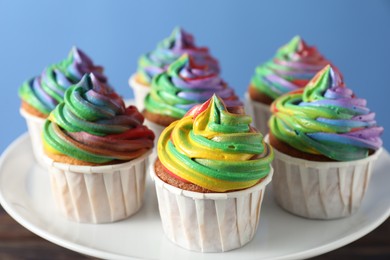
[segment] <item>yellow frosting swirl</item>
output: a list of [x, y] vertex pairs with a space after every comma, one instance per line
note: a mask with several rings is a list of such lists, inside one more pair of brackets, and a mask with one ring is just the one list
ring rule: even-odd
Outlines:
[[217, 192], [223, 192], [248, 188], [254, 185], [262, 178], [268, 175], [270, 171], [270, 164], [273, 158], [273, 152], [270, 146], [264, 142], [262, 134], [250, 127], [251, 119], [248, 115], [234, 114], [227, 111], [225, 105], [215, 94], [209, 101], [192, 109], [180, 120], [173, 123], [163, 131], [158, 142], [158, 156], [164, 167], [173, 175], [207, 189]]

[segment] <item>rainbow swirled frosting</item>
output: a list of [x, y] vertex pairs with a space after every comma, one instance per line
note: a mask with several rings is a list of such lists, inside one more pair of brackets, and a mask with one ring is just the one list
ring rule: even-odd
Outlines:
[[311, 154], [319, 154], [338, 161], [346, 161], [359, 159], [367, 157], [370, 151], [377, 150], [382, 146], [382, 142], [380, 138], [383, 128], [376, 125], [375, 114], [366, 107], [366, 100], [358, 98], [354, 95], [352, 91], [345, 86], [339, 73], [338, 73], [329, 64], [319, 72], [308, 84], [305, 88], [294, 91], [280, 97], [272, 103], [271, 110], [273, 114], [270, 120], [270, 131], [276, 138], [288, 144], [298, 150]]
[[218, 73], [219, 69], [218, 61], [210, 55], [208, 48], [196, 46], [193, 36], [185, 31], [181, 27], [176, 27], [170, 36], [159, 43], [156, 49], [141, 56], [138, 64], [137, 79], [142, 83], [146, 85], [150, 84], [154, 76], [163, 72], [171, 64], [183, 54], [187, 53], [193, 56], [197, 64], [202, 65], [208, 65], [213, 70]]
[[44, 125], [43, 137], [45, 150], [48, 154], [59, 155], [65, 155], [74, 158], [79, 161], [95, 164], [100, 164], [109, 163], [115, 160], [127, 161], [135, 158], [141, 155], [153, 147], [154, 134], [147, 127], [142, 125], [144, 118], [134, 106], [125, 107], [123, 100], [118, 95], [105, 85], [99, 82], [93, 74], [86, 74], [78, 84], [72, 86], [65, 92], [64, 101], [57, 106], [50, 114]]
[[275, 99], [281, 95], [305, 86], [315, 74], [328, 64], [330, 64], [318, 51], [315, 47], [307, 45], [301, 37], [295, 36], [289, 43], [280, 48], [273, 59], [257, 67], [251, 81], [251, 87], [273, 99]]
[[103, 83], [107, 83], [107, 77], [103, 74], [103, 70], [104, 70], [102, 66], [98, 66], [94, 64], [90, 57], [87, 56], [84, 52], [77, 48], [73, 47], [70, 52], [67, 58], [59, 63], [58, 65], [67, 78], [69, 78], [74, 84], [80, 81], [83, 76], [88, 73], [93, 73], [98, 80]]
[[164, 130], [158, 141], [158, 157], [165, 169], [173, 176], [185, 181], [215, 192], [223, 192], [248, 188], [258, 183], [260, 179], [268, 175], [270, 171], [270, 164], [273, 158], [273, 152], [271, 147], [263, 141], [263, 136], [249, 125], [251, 121], [251, 117], [241, 114], [233, 114], [228, 112], [222, 100], [214, 95], [208, 101], [193, 108], [181, 119], [173, 123]]
[[103, 74], [103, 68], [99, 66], [95, 66], [90, 58], [80, 50], [75, 47], [73, 47], [66, 59], [57, 64], [51, 65], [44, 70], [40, 76], [31, 79], [23, 83], [23, 84], [19, 89], [19, 95], [22, 100], [44, 115], [48, 116], [51, 111], [55, 108], [57, 104], [63, 101], [63, 97], [66, 89], [80, 81], [83, 75], [87, 73], [93, 72], [98, 79], [103, 83], [107, 83], [107, 79]]
[[216, 73], [207, 66], [200, 66], [194, 63], [192, 56], [185, 54], [170, 65], [166, 71], [154, 77], [151, 91], [145, 99], [145, 107], [147, 111], [155, 114], [159, 114], [178, 119], [183, 117], [187, 111], [197, 104], [205, 103], [214, 93], [222, 98], [228, 107], [239, 107], [243, 105], [235, 94], [233, 89], [229, 87]]

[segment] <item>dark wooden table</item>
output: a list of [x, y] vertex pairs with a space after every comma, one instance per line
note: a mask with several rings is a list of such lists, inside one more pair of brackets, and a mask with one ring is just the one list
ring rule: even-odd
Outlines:
[[[82, 255], [56, 245], [43, 239], [29, 231], [15, 221], [0, 207], [0, 260], [27, 259], [94, 259], [90, 257]], [[326, 254], [313, 258], [318, 260], [337, 259], [390, 259], [390, 218], [379, 227], [364, 237], [346, 246]]]

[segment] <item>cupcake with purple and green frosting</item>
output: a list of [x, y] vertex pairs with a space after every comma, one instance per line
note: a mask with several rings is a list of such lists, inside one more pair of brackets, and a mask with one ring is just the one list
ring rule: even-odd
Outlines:
[[368, 108], [366, 100], [355, 96], [352, 90], [346, 87], [340, 74], [332, 67], [328, 65], [313, 78], [304, 89], [299, 89], [286, 94], [275, 100], [271, 106], [272, 116], [269, 123], [270, 128], [269, 141], [275, 149], [275, 192], [277, 200], [281, 206], [292, 213], [306, 217], [324, 219], [344, 217], [350, 215], [355, 212], [360, 204], [367, 187], [373, 165], [380, 153], [382, 145], [381, 135], [383, 131], [383, 127], [378, 126], [375, 117], [375, 113]]
[[374, 113], [367, 108], [365, 99], [357, 98], [352, 91], [344, 85], [340, 75], [330, 66], [326, 66], [305, 88], [290, 93], [280, 97], [272, 104], [271, 109], [273, 115], [270, 120], [270, 135], [275, 139], [291, 147], [286, 153], [293, 149], [300, 151], [308, 156], [323, 157], [333, 161], [346, 161], [357, 160], [365, 158], [381, 147], [382, 143], [380, 136], [383, 131], [383, 127], [377, 126]]
[[20, 113], [26, 120], [33, 147], [34, 154], [37, 160], [43, 165], [41, 161], [42, 156], [42, 142], [41, 135], [44, 121], [56, 106], [63, 101], [65, 92], [70, 86], [79, 82], [84, 74], [93, 72], [96, 77], [94, 78], [109, 89], [107, 79], [103, 73], [103, 68], [94, 64], [88, 56], [78, 48], [73, 47], [70, 52], [67, 58], [56, 64], [47, 67], [40, 75], [26, 81], [22, 85], [18, 91], [19, 96], [21, 100], [21, 104]]
[[170, 65], [166, 71], [154, 77], [153, 79], [151, 91], [145, 98], [145, 109], [143, 113], [147, 121], [151, 122], [158, 125], [163, 128], [175, 121], [182, 118], [191, 108], [206, 101], [215, 94], [219, 96], [224, 102], [229, 111], [239, 113], [243, 111], [243, 105], [232, 88], [228, 86], [218, 74], [207, 66], [203, 66], [197, 65], [191, 55], [186, 54]]
[[136, 104], [141, 111], [144, 107], [144, 99], [147, 93], [149, 93], [153, 77], [163, 72], [175, 61], [184, 54], [188, 54], [192, 56], [195, 63], [201, 66], [207, 66], [217, 74], [220, 70], [218, 61], [213, 57], [211, 55], [207, 47], [200, 47], [196, 45], [193, 35], [187, 32], [180, 27], [176, 27], [173, 31], [170, 36], [162, 40], [153, 51], [148, 52], [140, 57], [138, 64], [138, 68], [136, 73], [132, 75], [129, 81], [130, 86], [133, 88]]
[[152, 131], [143, 125], [144, 118], [135, 106], [126, 106], [123, 100], [117, 93], [106, 87], [92, 73], [84, 75], [80, 82], [68, 88], [65, 93], [63, 102], [57, 105], [45, 122], [43, 131], [44, 157], [50, 178], [51, 189], [55, 203], [64, 216], [73, 221], [89, 223], [109, 223], [126, 218], [134, 214], [142, 207], [145, 188], [146, 170], [149, 156], [152, 151], [154, 135]]

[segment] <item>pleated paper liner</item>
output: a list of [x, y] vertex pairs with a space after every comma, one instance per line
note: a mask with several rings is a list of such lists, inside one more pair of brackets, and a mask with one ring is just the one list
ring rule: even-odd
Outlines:
[[253, 120], [252, 125], [256, 127], [263, 135], [267, 134], [269, 130], [268, 126], [268, 122], [271, 116], [270, 107], [269, 105], [264, 104], [260, 102], [255, 101], [250, 98], [248, 92], [246, 92], [245, 95], [245, 105], [246, 113], [250, 115], [251, 116]]
[[144, 123], [148, 128], [154, 132], [155, 136], [154, 142], [155, 146], [156, 147], [157, 147], [157, 143], [160, 136], [163, 131], [166, 127], [155, 123], [151, 121], [146, 118], [145, 117]]
[[[321, 219], [325, 220], [341, 218], [350, 216], [358, 210], [362, 202], [368, 187], [372, 172], [375, 162], [382, 151], [382, 148], [366, 158], [358, 160], [343, 162], [327, 162], [311, 161], [292, 157], [274, 149], [275, 158], [272, 164], [274, 168], [274, 177], [272, 182], [273, 188], [273, 193], [277, 203], [285, 210], [296, 215], [311, 219]], [[265, 140], [268, 142], [268, 135]]]
[[136, 74], [133, 74], [129, 79], [129, 85], [132, 89], [134, 94], [135, 104], [139, 111], [142, 112], [145, 106], [144, 107], [144, 102], [145, 98], [150, 91], [152, 87], [144, 85], [140, 83], [136, 80]]
[[183, 190], [168, 184], [159, 179], [155, 173], [153, 162], [149, 168], [149, 172], [155, 183], [159, 206], [159, 210], [163, 228], [165, 235], [174, 243], [188, 250], [203, 252], [223, 252], [239, 248], [250, 242], [256, 233], [259, 223], [262, 203], [266, 185], [271, 181], [273, 173], [272, 170], [265, 179], [253, 187], [240, 191], [224, 193], [201, 193]]
[[134, 214], [141, 208], [144, 198], [146, 175], [146, 170], [148, 166], [149, 156], [153, 150], [149, 151], [137, 158], [128, 162], [118, 164], [99, 166], [79, 166], [55, 162], [47, 156], [43, 157], [48, 168], [50, 175], [52, 194], [59, 210], [65, 217], [75, 222], [88, 223], [108, 223], [113, 222], [127, 218]]
[[28, 129], [28, 130], [32, 145], [33, 153], [36, 160], [42, 167], [46, 168], [46, 165], [43, 160], [43, 149], [42, 136], [43, 128], [45, 121], [45, 119], [31, 114], [27, 112], [23, 109], [20, 109], [20, 114], [25, 118]]

